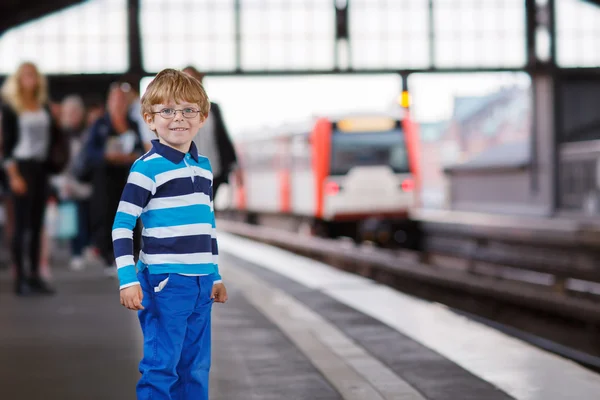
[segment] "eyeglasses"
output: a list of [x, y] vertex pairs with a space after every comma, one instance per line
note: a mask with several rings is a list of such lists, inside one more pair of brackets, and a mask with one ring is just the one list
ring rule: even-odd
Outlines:
[[178, 111], [180, 111], [183, 117], [189, 119], [197, 117], [200, 111], [192, 108], [176, 109], [169, 108], [165, 108], [157, 112], [152, 112], [152, 114], [160, 114], [160, 116], [166, 119], [173, 119]]

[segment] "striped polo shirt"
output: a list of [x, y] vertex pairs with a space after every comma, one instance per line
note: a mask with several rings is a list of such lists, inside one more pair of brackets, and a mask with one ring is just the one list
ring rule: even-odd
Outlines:
[[153, 140], [152, 149], [133, 164], [115, 216], [112, 233], [113, 245], [121, 289], [138, 283], [133, 254], [133, 232], [137, 218], [141, 218], [144, 227], [142, 233], [143, 244], [137, 264], [137, 271], [147, 268], [151, 274], [174, 273], [188, 275], [214, 275], [215, 283], [221, 280], [218, 269], [218, 252], [212, 196], [212, 185], [213, 175], [209, 161], [206, 157], [200, 156], [193, 141], [187, 154]]

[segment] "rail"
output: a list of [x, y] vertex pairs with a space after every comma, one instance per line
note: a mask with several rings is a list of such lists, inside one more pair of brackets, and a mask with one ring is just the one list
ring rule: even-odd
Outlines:
[[570, 220], [534, 219], [521, 219], [513, 217], [492, 217], [467, 213], [422, 212], [416, 214], [423, 236], [423, 244], [420, 256], [423, 263], [432, 263], [431, 259], [437, 255], [452, 256], [466, 261], [468, 271], [475, 272], [481, 264], [501, 266], [548, 275], [552, 277], [554, 290], [562, 294], [568, 293], [570, 281], [577, 280], [596, 283], [600, 283], [600, 267], [597, 262], [600, 257], [600, 231], [597, 227], [588, 223]]
[[[344, 241], [311, 237], [264, 226], [260, 226], [227, 220], [218, 220], [219, 229], [245, 237], [267, 243], [318, 259], [342, 269], [362, 275], [391, 286], [401, 288], [417, 284], [449, 289], [456, 294], [466, 297], [470, 296], [491, 298], [495, 300], [570, 319], [575, 319], [594, 326], [600, 326], [600, 308], [594, 299], [571, 297], [550, 287], [524, 282], [500, 279], [496, 277], [473, 273], [471, 269], [447, 268], [423, 262], [423, 254], [427, 254], [431, 251], [442, 251], [456, 255], [465, 255], [460, 251], [452, 251], [449, 246], [441, 246], [437, 244], [425, 244], [426, 251], [419, 254], [408, 252], [386, 250], [353, 245]], [[543, 268], [542, 264], [538, 264], [537, 270], [554, 271], [555, 267]], [[566, 267], [560, 270], [561, 276], [570, 276]], [[475, 258], [487, 260], [482, 252]], [[514, 261], [514, 265], [522, 265]]]

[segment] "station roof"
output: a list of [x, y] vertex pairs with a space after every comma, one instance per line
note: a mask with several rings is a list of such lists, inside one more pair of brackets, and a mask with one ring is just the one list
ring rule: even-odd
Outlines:
[[77, 3], [83, 2], [83, 0], [30, 0], [25, 2], [21, 0], [0, 0], [0, 34], [14, 27], [28, 22]]
[[[0, 0], [0, 35], [9, 29], [28, 22], [77, 3], [81, 3], [85, 0], [30, 0], [26, 2], [22, 0]], [[583, 0], [597, 5], [600, 6], [600, 0]]]

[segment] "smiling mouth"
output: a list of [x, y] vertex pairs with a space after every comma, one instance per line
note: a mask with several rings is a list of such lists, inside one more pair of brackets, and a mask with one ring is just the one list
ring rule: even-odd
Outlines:
[[170, 128], [170, 130], [174, 131], [183, 132], [181, 131], [186, 131], [189, 129], [187, 128]]

